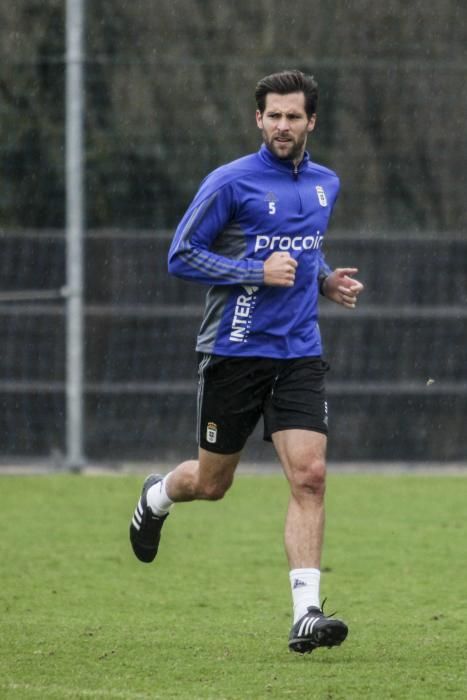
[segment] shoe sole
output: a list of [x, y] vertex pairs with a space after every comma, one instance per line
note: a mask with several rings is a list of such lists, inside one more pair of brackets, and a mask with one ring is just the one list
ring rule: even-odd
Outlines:
[[321, 647], [326, 647], [330, 648], [335, 646], [339, 646], [346, 638], [348, 633], [348, 628], [344, 623], [338, 620], [330, 620], [327, 624], [320, 629], [315, 631], [313, 635], [313, 640], [306, 637], [298, 637], [290, 640], [288, 645], [290, 650], [301, 654], [310, 653], [315, 649]]
[[133, 539], [133, 531], [134, 530], [130, 529], [130, 539], [134, 555], [135, 555], [140, 562], [145, 563], [149, 563], [153, 562], [157, 555], [158, 549], [154, 550], [154, 547], [150, 546], [146, 546], [141, 544], [137, 542]]

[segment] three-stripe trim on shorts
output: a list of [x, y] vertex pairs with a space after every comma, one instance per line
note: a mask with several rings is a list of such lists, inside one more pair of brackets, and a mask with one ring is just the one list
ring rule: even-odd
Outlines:
[[200, 444], [201, 436], [201, 419], [202, 407], [204, 392], [204, 386], [205, 380], [204, 373], [209, 363], [211, 358], [211, 354], [205, 354], [199, 365], [199, 381], [198, 385], [197, 406], [197, 426], [196, 431], [198, 444]]

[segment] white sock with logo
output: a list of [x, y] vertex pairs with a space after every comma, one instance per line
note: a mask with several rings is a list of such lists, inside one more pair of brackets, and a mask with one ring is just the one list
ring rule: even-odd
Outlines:
[[162, 516], [167, 514], [173, 504], [173, 502], [167, 494], [166, 487], [166, 481], [170, 473], [169, 473], [160, 481], [149, 488], [147, 492], [147, 504], [155, 515]]
[[294, 613], [294, 623], [307, 613], [307, 608], [311, 606], [321, 608], [319, 599], [320, 587], [320, 570], [313, 568], [302, 568], [300, 569], [294, 569], [289, 572], [293, 603]]

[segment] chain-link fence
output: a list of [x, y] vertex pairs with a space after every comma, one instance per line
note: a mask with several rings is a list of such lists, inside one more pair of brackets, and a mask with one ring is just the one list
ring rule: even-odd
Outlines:
[[[290, 66], [314, 72], [320, 84], [319, 121], [309, 147], [314, 159], [338, 171], [343, 189], [327, 239], [327, 255], [333, 265], [357, 264], [368, 287], [359, 310], [351, 315], [323, 302], [321, 323], [327, 356], [333, 368], [329, 376], [332, 438], [329, 455], [336, 459], [466, 459], [463, 427], [467, 417], [466, 341], [467, 261], [466, 211], [464, 200], [467, 145], [463, 119], [466, 107], [465, 70], [467, 11], [462, 3], [452, 1], [428, 7], [391, 0], [387, 3], [295, 2], [222, 3], [175, 0], [152, 3], [118, 2], [86, 3], [85, 115], [86, 287], [85, 365], [86, 451], [90, 458], [174, 457], [194, 451], [196, 360], [193, 350], [204, 290], [167, 277], [166, 255], [170, 234], [205, 174], [216, 165], [257, 149], [260, 140], [254, 121], [254, 85], [261, 75]], [[59, 290], [65, 285], [64, 66], [64, 2], [23, 1], [0, 8], [0, 156], [1, 258], [0, 320], [2, 344], [0, 356], [1, 455], [38, 456], [64, 449], [65, 309]], [[249, 447], [252, 458], [269, 458], [256, 436]]]
[[[347, 233], [331, 235], [327, 247], [328, 260], [338, 266], [344, 261], [358, 261], [368, 290], [356, 312], [349, 312], [323, 301], [321, 326], [327, 357], [332, 367], [328, 380], [332, 435], [330, 457], [337, 460], [460, 460], [465, 458], [464, 426], [467, 416], [467, 383], [465, 371], [466, 323], [467, 274], [467, 241], [459, 238], [427, 236], [408, 240], [400, 236], [369, 237]], [[204, 288], [167, 277], [166, 256], [170, 235], [165, 231], [91, 231], [86, 240], [87, 293], [85, 335], [86, 452], [89, 457], [110, 460], [154, 457], [168, 459], [193, 453], [195, 441], [196, 360], [193, 347], [202, 312]], [[53, 293], [64, 281], [64, 235], [46, 231], [1, 236], [1, 260], [12, 262], [7, 275], [10, 290], [7, 302], [0, 303], [2, 350], [0, 357], [0, 388], [2, 404], [1, 454], [42, 455], [64, 450], [65, 404], [65, 307]], [[270, 448], [262, 446], [258, 434], [247, 449], [250, 459], [271, 459]], [[24, 293], [31, 283], [50, 295], [40, 300]]]

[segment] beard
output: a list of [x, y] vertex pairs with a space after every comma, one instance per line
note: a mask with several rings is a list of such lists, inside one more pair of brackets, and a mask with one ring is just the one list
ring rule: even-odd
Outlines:
[[277, 141], [275, 137], [268, 139], [263, 133], [263, 138], [267, 147], [272, 151], [274, 155], [282, 160], [295, 160], [301, 157], [305, 148], [306, 142], [306, 134], [295, 141], [292, 139], [281, 142]]

